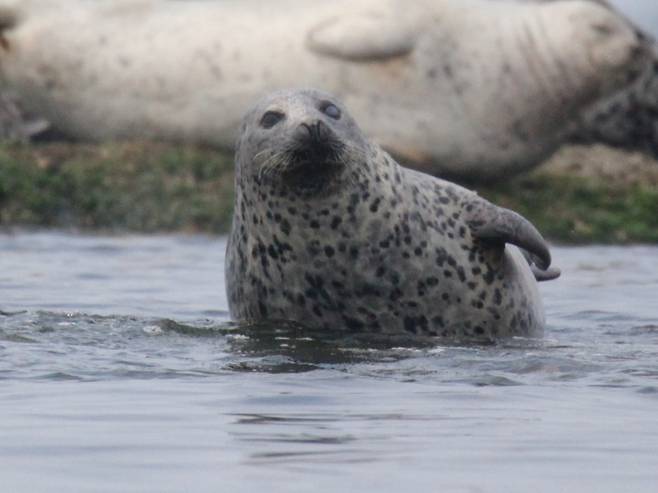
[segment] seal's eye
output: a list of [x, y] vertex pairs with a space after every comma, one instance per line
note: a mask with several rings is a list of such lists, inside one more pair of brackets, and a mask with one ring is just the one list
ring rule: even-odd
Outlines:
[[282, 113], [275, 111], [267, 111], [261, 119], [260, 123], [262, 127], [267, 129], [271, 128], [281, 121], [285, 117]]
[[320, 108], [322, 112], [331, 118], [338, 120], [341, 116], [341, 112], [339, 108], [335, 105], [329, 102], [324, 102]]

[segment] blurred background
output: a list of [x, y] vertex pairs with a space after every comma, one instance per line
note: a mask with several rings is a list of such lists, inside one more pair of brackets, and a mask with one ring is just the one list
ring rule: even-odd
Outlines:
[[610, 0], [613, 5], [614, 5], [627, 15], [640, 26], [655, 36], [658, 36], [658, 3], [652, 0]]
[[[3, 93], [4, 104], [0, 105], [0, 123], [11, 122], [17, 117], [26, 118], [25, 127], [36, 136], [29, 140], [16, 135], [10, 123], [0, 130], [7, 137], [0, 146], [0, 225], [4, 227], [49, 227], [93, 230], [150, 232], [175, 231], [225, 233], [229, 227], [232, 210], [233, 155], [230, 149], [160, 138], [155, 141], [140, 138], [117, 140], [101, 138], [95, 143], [61, 134], [56, 126], [40, 133], [43, 123], [38, 114], [24, 113], [10, 91]], [[529, 217], [551, 240], [570, 243], [594, 242], [611, 243], [658, 242], [658, 223], [654, 211], [658, 205], [658, 165], [654, 158], [657, 146], [650, 153], [623, 145], [609, 145], [616, 137], [601, 139], [595, 131], [583, 137], [583, 141], [564, 146], [537, 168], [513, 175], [502, 174], [499, 180], [470, 181], [469, 176], [456, 178], [493, 201], [516, 210]], [[613, 4], [649, 33], [658, 37], [658, 3], [650, 0], [611, 0]], [[625, 132], [641, 139], [647, 136], [655, 141], [658, 134], [658, 101], [655, 97], [639, 110], [632, 104], [622, 110], [632, 117], [643, 112]], [[62, 106], [55, 111], [81, 114], [86, 109]], [[658, 78], [654, 75], [646, 84], [655, 84], [654, 93], [658, 92]], [[201, 0], [179, 0], [171, 3], [197, 3]], [[207, 0], [199, 3], [216, 3], [220, 0]], [[10, 27], [6, 39], [12, 41]], [[223, 2], [238, 6], [241, 2]], [[32, 74], [23, 79], [29, 83]], [[192, 135], [197, 130], [185, 130]]]

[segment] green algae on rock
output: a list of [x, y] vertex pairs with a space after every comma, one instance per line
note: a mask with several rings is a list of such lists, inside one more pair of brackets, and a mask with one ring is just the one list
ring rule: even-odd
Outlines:
[[0, 147], [0, 224], [45, 227], [65, 227], [153, 232], [158, 231], [205, 231], [222, 232], [228, 229], [231, 216], [233, 179], [233, 157], [203, 148], [147, 142], [91, 144], [4, 145]]
[[[200, 231], [214, 233], [227, 233], [232, 214], [233, 194], [233, 156], [229, 153], [198, 147], [138, 141], [134, 142], [91, 144], [59, 143], [25, 145], [17, 144], [0, 144], [0, 224], [6, 226], [73, 228], [147, 232], [164, 231]], [[658, 243], [658, 163], [640, 154], [613, 150], [604, 146], [566, 148], [536, 171], [504, 182], [473, 186], [480, 194], [499, 205], [514, 209], [532, 221], [546, 237], [554, 241], [569, 243]]]
[[642, 154], [626, 152], [598, 145], [594, 146], [574, 146], [563, 149], [537, 170], [529, 174], [482, 188], [478, 191], [491, 201], [515, 210], [529, 218], [548, 239], [565, 243], [590, 243], [613, 244], [638, 243], [658, 243], [658, 162]]

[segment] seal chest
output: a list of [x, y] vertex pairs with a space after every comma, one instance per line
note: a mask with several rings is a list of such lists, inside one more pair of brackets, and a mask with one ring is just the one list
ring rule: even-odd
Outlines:
[[330, 95], [314, 90], [277, 92], [259, 102], [245, 117], [236, 152], [236, 190], [233, 223], [227, 249], [226, 279], [231, 316], [239, 322], [292, 321], [312, 328], [333, 331], [362, 331], [395, 334], [403, 333], [489, 339], [514, 335], [541, 336], [544, 323], [543, 310], [531, 268], [541, 277], [554, 277], [548, 248], [536, 229], [519, 215], [491, 204], [472, 192], [451, 183], [404, 168], [373, 143], [368, 142], [342, 104]]

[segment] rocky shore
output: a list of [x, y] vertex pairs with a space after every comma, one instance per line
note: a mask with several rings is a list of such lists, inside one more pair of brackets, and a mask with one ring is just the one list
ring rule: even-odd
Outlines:
[[[98, 145], [62, 143], [44, 144], [4, 144], [0, 146], [0, 225], [3, 229], [40, 227], [125, 232], [160, 232], [164, 231], [226, 233], [230, 223], [233, 194], [233, 155], [205, 148], [148, 142], [107, 143]], [[533, 172], [493, 184], [469, 186], [493, 202], [516, 210], [529, 218], [552, 241], [563, 243], [658, 243], [658, 162], [641, 154], [621, 151], [602, 146], [573, 146], [562, 150]]]

